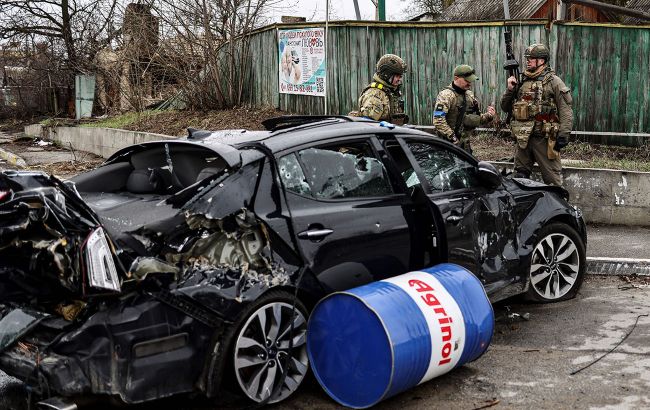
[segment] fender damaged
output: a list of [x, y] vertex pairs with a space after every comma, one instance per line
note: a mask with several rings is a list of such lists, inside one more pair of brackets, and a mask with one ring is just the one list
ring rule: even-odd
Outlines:
[[[235, 194], [255, 191], [242, 189], [241, 184], [255, 184], [262, 170], [256, 166], [230, 174], [217, 175], [175, 196], [152, 202], [165, 209], [166, 219], [137, 224], [127, 215], [120, 219], [95, 211], [76, 190], [74, 185], [42, 173], [5, 171], [0, 176], [0, 192], [4, 192], [0, 204], [0, 369], [30, 385], [37, 394], [75, 396], [90, 394], [116, 395], [124, 402], [135, 403], [197, 390], [215, 394], [214, 377], [206, 363], [227, 327], [235, 321], [242, 307], [274, 287], [292, 287], [302, 266], [292, 247], [267, 229], [268, 214], [262, 219], [252, 210], [254, 199]], [[103, 240], [106, 246], [90, 246]], [[215, 195], [225, 200], [214, 201]]]

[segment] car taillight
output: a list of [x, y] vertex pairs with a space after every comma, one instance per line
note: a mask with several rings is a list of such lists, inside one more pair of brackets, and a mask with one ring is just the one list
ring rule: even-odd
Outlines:
[[0, 190], [0, 202], [4, 202], [6, 200], [10, 198], [11, 191], [7, 190]]

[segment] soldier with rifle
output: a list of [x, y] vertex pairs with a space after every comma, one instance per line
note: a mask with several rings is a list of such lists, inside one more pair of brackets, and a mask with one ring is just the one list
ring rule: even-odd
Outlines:
[[509, 72], [510, 76], [507, 81], [507, 89], [501, 98], [501, 109], [508, 113], [508, 120], [512, 133], [517, 142], [514, 160], [515, 177], [530, 178], [533, 165], [537, 161], [545, 184], [562, 185], [560, 150], [568, 144], [573, 121], [572, 98], [570, 90], [548, 65], [550, 51], [544, 44], [532, 44], [525, 50], [526, 70], [519, 76], [517, 63], [512, 52], [510, 32], [506, 31], [506, 47], [507, 59], [505, 67]]
[[490, 105], [485, 113], [481, 113], [478, 101], [470, 89], [472, 84], [478, 79], [473, 68], [468, 65], [460, 65], [455, 68], [453, 73], [454, 77], [453, 81], [438, 94], [435, 105], [433, 117], [433, 123], [439, 136], [446, 139], [472, 154], [470, 139], [475, 133], [474, 129], [480, 125], [488, 123], [494, 119], [496, 114], [495, 108]]

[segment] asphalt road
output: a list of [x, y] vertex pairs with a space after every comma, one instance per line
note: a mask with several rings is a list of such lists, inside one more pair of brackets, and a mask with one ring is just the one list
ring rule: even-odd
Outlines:
[[[618, 277], [588, 276], [582, 290], [576, 299], [562, 303], [542, 305], [507, 302], [495, 306], [497, 321], [493, 340], [486, 354], [475, 361], [381, 403], [375, 408], [384, 409], [476, 409], [485, 406], [507, 409], [563, 409], [567, 408], [594, 409], [649, 408], [650, 401], [650, 317], [640, 317], [635, 327], [637, 316], [650, 313], [650, 286], [646, 277], [629, 284]], [[273, 407], [279, 410], [308, 409], [339, 409], [311, 377], [294, 398]], [[18, 382], [8, 378], [0, 372], [0, 409], [24, 409], [24, 391]], [[139, 410], [173, 406], [180, 409], [242, 408], [241, 404], [231, 401], [227, 404], [213, 405], [197, 399], [184, 398], [134, 407]], [[569, 374], [603, 355], [603, 359], [573, 376]], [[506, 316], [513, 313], [530, 313], [529, 321], [516, 318], [511, 319]], [[630, 330], [630, 336], [611, 353], [605, 354], [620, 342]], [[96, 403], [90, 408], [99, 408]]]

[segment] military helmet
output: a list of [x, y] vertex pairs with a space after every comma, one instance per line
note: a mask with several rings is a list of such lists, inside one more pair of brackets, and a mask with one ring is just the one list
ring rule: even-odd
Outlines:
[[389, 81], [390, 77], [394, 75], [402, 75], [407, 69], [406, 64], [403, 59], [396, 55], [392, 54], [384, 54], [378, 61], [376, 67], [376, 71], [379, 76], [385, 81]]
[[548, 47], [546, 45], [538, 43], [531, 44], [525, 51], [524, 54], [524, 58], [542, 59], [549, 60], [550, 54]]

